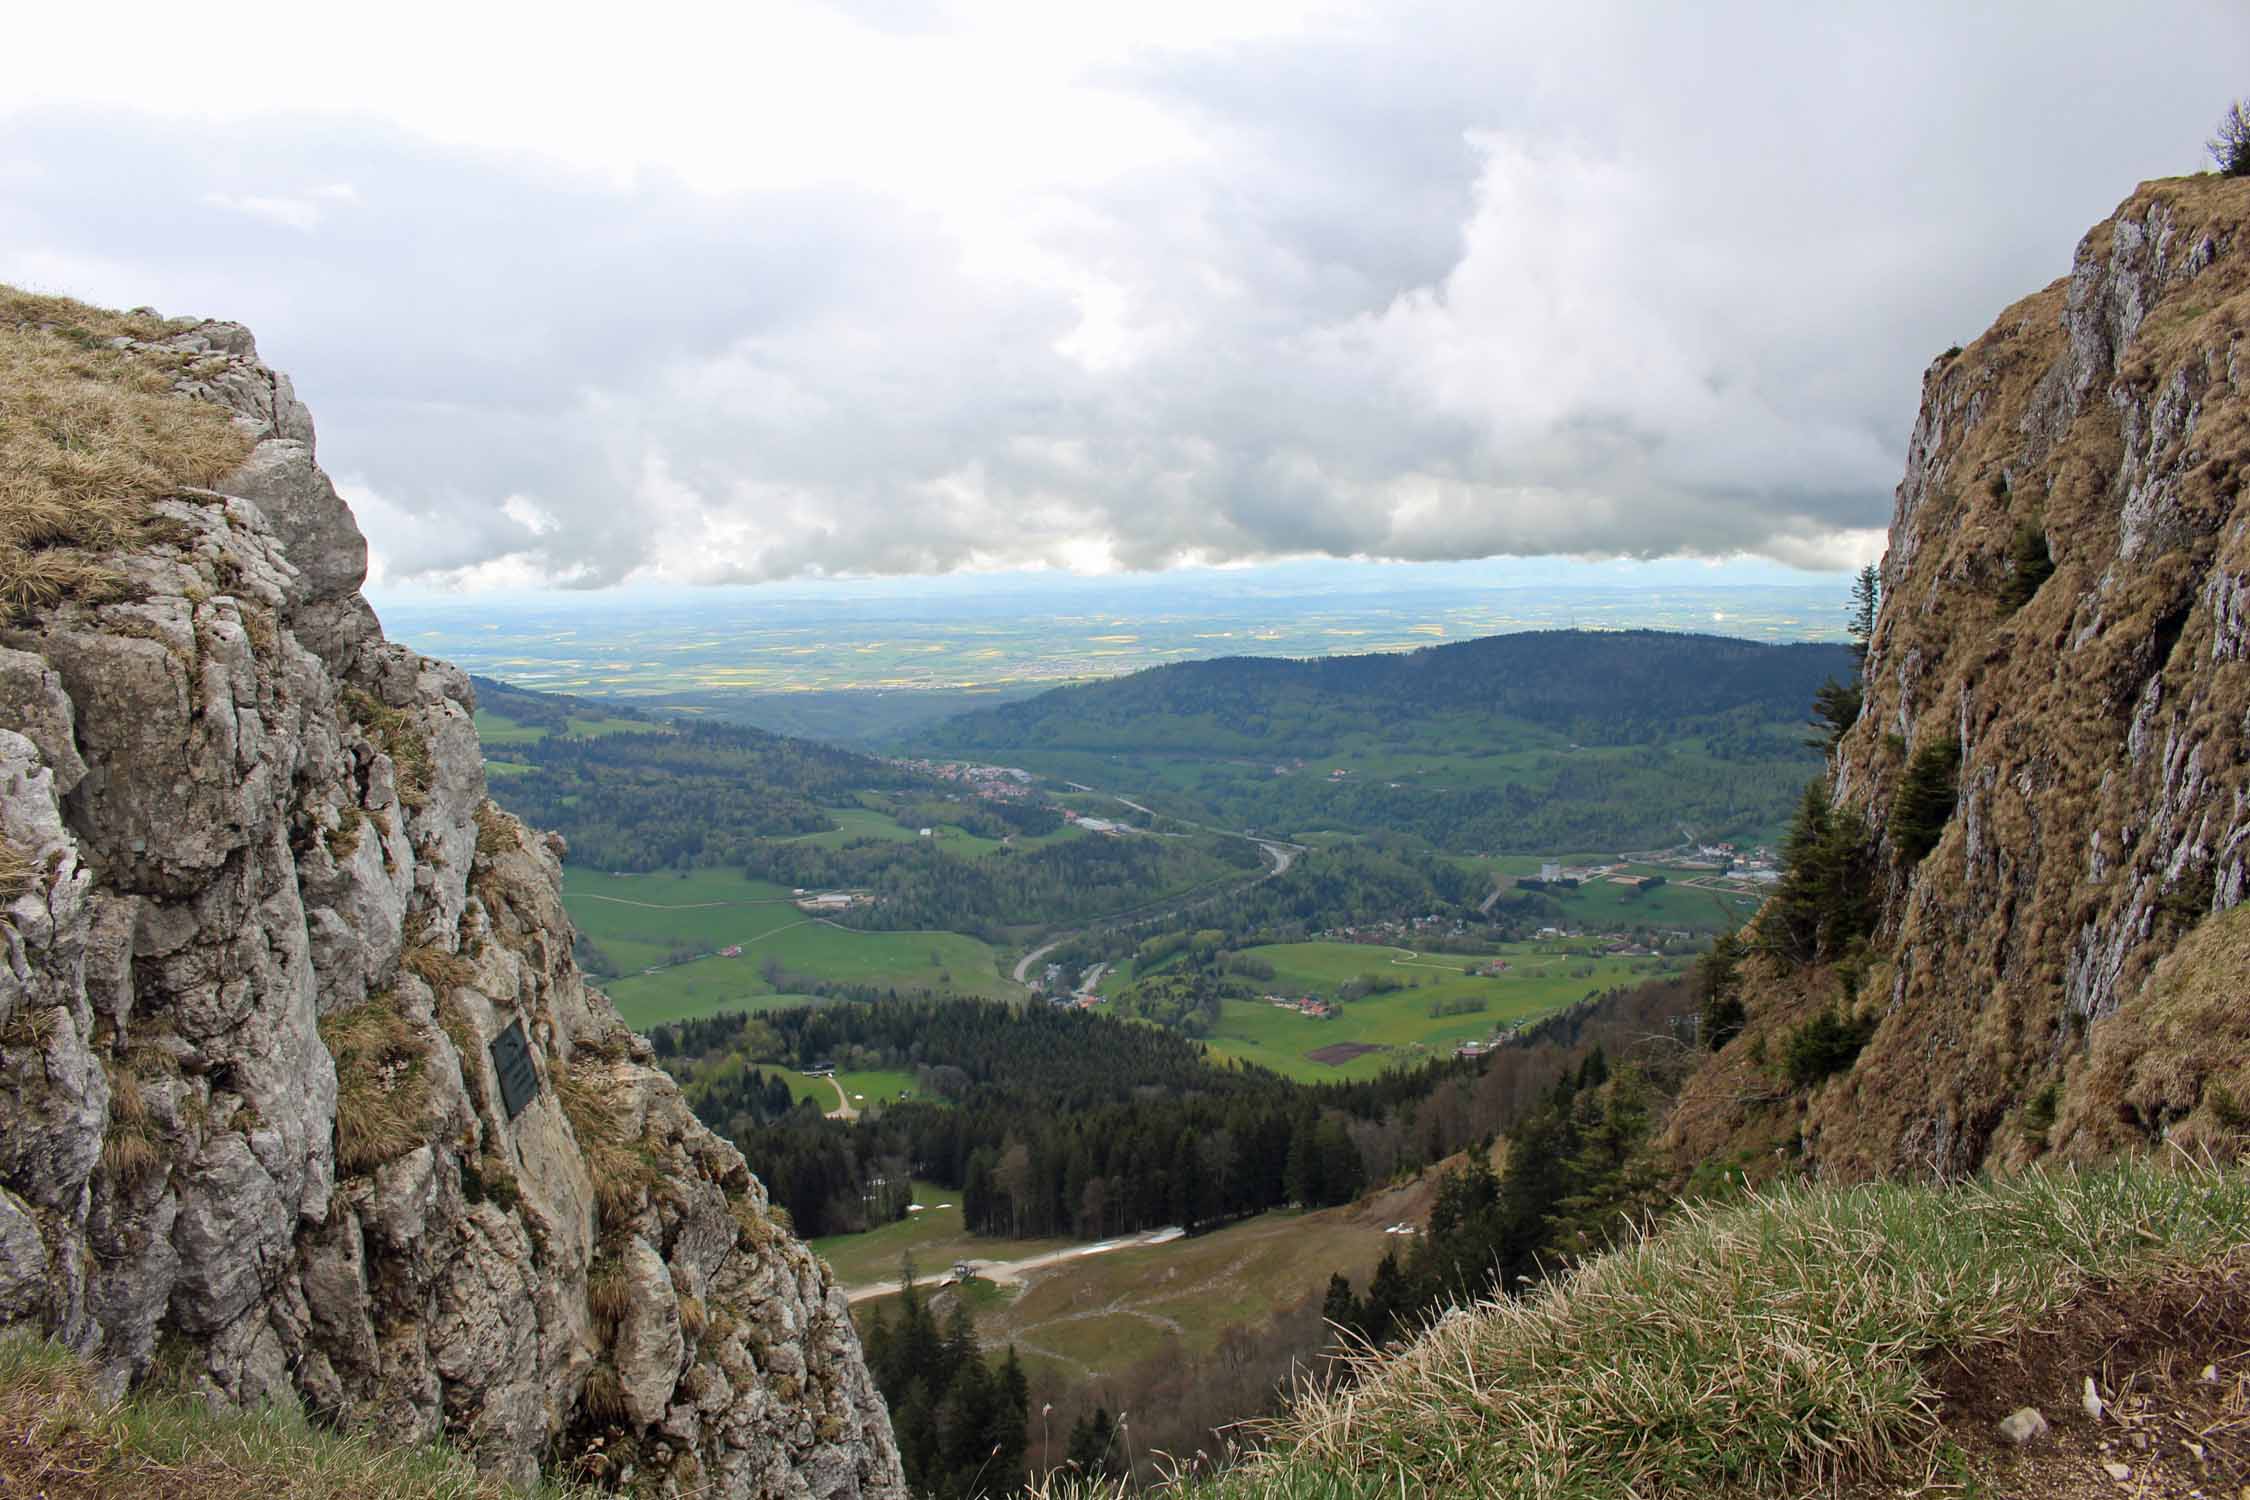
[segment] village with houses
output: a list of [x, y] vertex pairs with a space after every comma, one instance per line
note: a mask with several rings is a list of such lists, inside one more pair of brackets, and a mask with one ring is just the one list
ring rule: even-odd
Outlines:
[[924, 758], [890, 758], [887, 764], [956, 786], [974, 796], [993, 801], [1020, 801], [1030, 796], [1037, 778], [1030, 772], [1020, 768]]

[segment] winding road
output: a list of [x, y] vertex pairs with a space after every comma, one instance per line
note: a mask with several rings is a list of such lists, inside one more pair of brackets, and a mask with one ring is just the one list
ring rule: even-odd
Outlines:
[[[1109, 915], [1081, 928], [1056, 935], [1018, 960], [1011, 974], [1016, 984], [1032, 988], [1031, 971], [1046, 955], [1089, 930], [1120, 925], [1146, 925], [1164, 917], [1194, 910], [1241, 889], [1285, 874], [1308, 846], [1238, 830], [1219, 828], [1175, 817], [1168, 820], [1182, 826], [1225, 837], [1241, 838], [1255, 845], [1272, 864], [1256, 876], [1213, 893], [1203, 886], [1186, 894]], [[1115, 802], [1151, 818], [1165, 816], [1129, 798], [1113, 793], [1104, 794], [1078, 783], [1065, 783], [1070, 789], [1109, 796]]]

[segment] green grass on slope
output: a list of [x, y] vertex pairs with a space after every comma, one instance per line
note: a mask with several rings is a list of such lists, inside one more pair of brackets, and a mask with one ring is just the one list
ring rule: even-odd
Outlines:
[[0, 1337], [0, 1495], [145, 1496], [160, 1500], [220, 1493], [234, 1500], [487, 1500], [534, 1495], [549, 1500], [592, 1496], [593, 1491], [545, 1485], [528, 1492], [479, 1475], [466, 1457], [442, 1446], [385, 1446], [371, 1439], [316, 1429], [297, 1411], [269, 1407], [220, 1416], [195, 1397], [136, 1394], [114, 1404], [97, 1399], [90, 1370], [61, 1348], [19, 1331]]
[[1308, 1400], [1281, 1422], [1264, 1457], [1195, 1491], [1203, 1500], [1465, 1494], [1567, 1500], [1673, 1494], [1800, 1494], [1927, 1459], [1939, 1435], [1935, 1371], [1948, 1361], [1991, 1358], [2076, 1313], [2217, 1287], [2250, 1253], [2250, 1175], [2132, 1163], [2088, 1174], [2045, 1172], [1948, 1188], [1889, 1185], [1783, 1191], [1732, 1209], [1698, 1213], [1529, 1297], [1449, 1319], [1353, 1387]]
[[[1335, 942], [1308, 942], [1250, 947], [1246, 955], [1272, 964], [1276, 977], [1259, 988], [1285, 995], [1332, 995], [1339, 984], [1369, 974], [1414, 986], [1351, 1000], [1337, 1017], [1321, 1021], [1257, 1000], [1224, 1000], [1207, 1044], [1215, 1057], [1251, 1062], [1303, 1082], [1373, 1077], [1391, 1068], [1410, 1066], [1468, 1040], [1487, 1037], [1500, 1028], [1561, 1008], [1600, 989], [1636, 983], [1680, 966], [1680, 960], [1599, 957], [1559, 944], [1512, 943], [1501, 948], [1510, 970], [1498, 978], [1466, 976], [1464, 968], [1483, 964], [1485, 957], [1427, 953], [1405, 948]], [[1381, 1048], [1338, 1063], [1314, 1062], [1309, 1054], [1342, 1042]], [[1432, 1008], [1463, 1001], [1482, 1001], [1486, 1008], [1432, 1016]], [[1103, 984], [1110, 994], [1123, 987]]]
[[872, 1106], [898, 1102], [902, 1096], [911, 1095], [915, 1085], [915, 1074], [894, 1069], [838, 1073], [837, 1079], [856, 1108], [865, 1109]]

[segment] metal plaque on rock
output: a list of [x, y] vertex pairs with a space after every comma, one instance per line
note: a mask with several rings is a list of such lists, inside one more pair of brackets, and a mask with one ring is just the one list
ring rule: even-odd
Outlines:
[[513, 1022], [491, 1042], [489, 1049], [498, 1078], [503, 1105], [511, 1121], [519, 1115], [538, 1091], [540, 1081], [520, 1019]]

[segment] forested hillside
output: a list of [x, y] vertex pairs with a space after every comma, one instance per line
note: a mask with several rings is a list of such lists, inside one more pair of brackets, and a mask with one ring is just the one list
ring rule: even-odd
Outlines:
[[516, 688], [492, 679], [476, 678], [480, 718], [494, 798], [530, 825], [563, 833], [577, 862], [602, 869], [633, 871], [739, 862], [762, 837], [825, 832], [838, 827], [827, 809], [855, 807], [859, 790], [912, 791], [928, 787], [922, 778], [870, 756], [734, 724], [686, 719], [663, 723], [626, 708]]
[[1109, 681], [1059, 688], [1029, 700], [957, 716], [932, 735], [954, 745], [1108, 752], [1138, 749], [1263, 754], [1283, 747], [1300, 754], [1323, 754], [1378, 713], [1386, 726], [1465, 711], [1523, 721], [1587, 745], [1636, 745], [1704, 733], [1716, 720], [1743, 726], [1798, 719], [1824, 679], [1848, 674], [1853, 662], [1846, 646], [1823, 644], [1770, 645], [1733, 638], [1640, 630], [1612, 632], [1542, 631], [1495, 636], [1412, 651], [1302, 660], [1238, 657], [1163, 666]]
[[1775, 646], [1727, 638], [1641, 632], [1529, 632], [1394, 654], [1304, 660], [1235, 658], [1167, 666], [950, 719], [923, 736], [933, 751], [993, 758], [1134, 795], [1180, 816], [1279, 831], [1411, 832], [1454, 851], [1604, 849], [1673, 844], [1685, 825], [1702, 837], [1760, 840], [1777, 827], [1818, 760], [1806, 747], [1803, 720], [1823, 681], [1850, 676], [1852, 657], [1842, 645]]
[[[1348, 1201], [1366, 1185], [1438, 1159], [1521, 1118], [1588, 1049], [1602, 1042], [1643, 1046], [1688, 1007], [1684, 985], [1660, 984], [1604, 997], [1525, 1030], [1514, 1043], [1482, 1059], [1445, 1059], [1359, 1083], [1301, 1085], [1256, 1068], [1213, 1066], [1200, 1045], [1161, 1029], [1043, 1005], [1018, 1012], [966, 1000], [885, 1000], [680, 1023], [651, 1031], [657, 1054], [703, 1120], [732, 1138], [801, 1233], [816, 1237], [865, 1225], [874, 1175], [927, 1180], [961, 1191], [971, 1228], [995, 1235], [1098, 1237], [1168, 1224], [1192, 1227], [1293, 1202], [1315, 1205]], [[757, 1063], [802, 1069], [820, 1063], [911, 1070], [918, 1082], [914, 1100], [847, 1123], [791, 1103]]]

